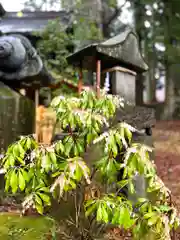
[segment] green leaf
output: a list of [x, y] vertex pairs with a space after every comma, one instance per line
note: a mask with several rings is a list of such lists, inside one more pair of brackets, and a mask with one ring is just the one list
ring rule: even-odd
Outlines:
[[31, 140], [32, 139], [28, 138], [26, 140], [26, 146], [28, 150], [31, 149]]
[[38, 190], [44, 192], [45, 193], [49, 193], [49, 188], [47, 187], [42, 187]]
[[79, 153], [84, 153], [84, 148], [82, 144], [83, 143], [79, 143], [78, 141], [77, 146]]
[[69, 156], [72, 148], [73, 146], [74, 145], [70, 142], [67, 142], [65, 145], [65, 152], [67, 156]]
[[[11, 154], [7, 159], [9, 163], [8, 165], [13, 166], [15, 165], [15, 159]], [[6, 164], [5, 163], [5, 165], [6, 165]]]
[[136, 159], [137, 161], [136, 160], [138, 172], [141, 174], [143, 174], [145, 170], [145, 168], [144, 159], [143, 159], [140, 157]]
[[65, 149], [63, 143], [60, 141], [58, 141], [56, 145], [56, 148], [57, 152], [61, 151], [59, 152], [64, 153]]
[[10, 186], [10, 182], [11, 176], [10, 178], [11, 174], [11, 171], [13, 170], [9, 170], [6, 174], [5, 177], [6, 181], [5, 179], [5, 191], [8, 192]]
[[25, 188], [25, 180], [22, 174], [21, 170], [19, 170], [18, 174], [19, 172], [18, 177], [19, 187], [22, 192]]
[[77, 159], [77, 164], [81, 170], [82, 172], [82, 174], [86, 180], [87, 183], [90, 184], [90, 180], [89, 175], [90, 175], [90, 171], [85, 162], [80, 159], [78, 161]]
[[156, 186], [148, 187], [147, 192], [152, 193], [150, 192], [155, 192], [160, 190], [161, 186], [159, 185], [160, 186]]
[[13, 151], [13, 155], [15, 158], [19, 156], [19, 148], [17, 143], [15, 146], [14, 144]]
[[44, 210], [44, 207], [41, 205], [37, 203], [36, 202], [35, 206], [38, 213], [42, 215]]
[[122, 222], [122, 226], [126, 229], [130, 228], [132, 223], [130, 216], [130, 211], [126, 206], [124, 209]]
[[13, 150], [14, 144], [13, 144], [9, 146], [7, 151], [7, 155], [9, 155], [13, 153]]
[[36, 194], [35, 195], [35, 200], [36, 204], [40, 205], [44, 204], [43, 203], [40, 197]]
[[61, 162], [58, 166], [59, 173], [61, 173], [61, 171], [64, 171], [68, 164], [68, 162], [66, 160], [65, 162]]
[[125, 226], [123, 224], [124, 222], [125, 216], [126, 218], [125, 213], [125, 209], [122, 205], [120, 208], [119, 217], [119, 218], [118, 222], [120, 226]]
[[95, 210], [97, 206], [96, 207], [96, 202], [94, 201], [89, 202], [92, 204], [89, 206], [86, 205], [86, 213], [85, 211], [86, 217], [87, 217], [93, 213], [94, 213]]
[[166, 205], [161, 205], [157, 207], [161, 210], [159, 211], [166, 212], [167, 212], [171, 210], [171, 207]]
[[125, 138], [124, 137], [124, 132], [125, 134], [124, 130], [126, 130], [122, 127], [120, 127], [120, 132], [119, 130], [121, 137]]
[[125, 179], [127, 177], [128, 171], [127, 167], [125, 168], [124, 169], [122, 179]]
[[135, 193], [135, 189], [134, 185], [132, 181], [129, 181], [129, 189], [131, 194], [134, 194]]
[[43, 202], [44, 201], [46, 204], [50, 205], [50, 197], [46, 194], [41, 193], [37, 193]]
[[108, 223], [109, 218], [108, 215], [107, 211], [104, 205], [102, 205], [102, 221], [105, 221], [103, 222]]
[[82, 171], [80, 167], [79, 166], [78, 164], [76, 168], [75, 175], [74, 176], [77, 181], [80, 181], [82, 177]]
[[25, 164], [24, 160], [20, 157], [16, 157], [16, 158], [19, 162], [20, 163], [23, 165], [25, 165]]
[[159, 216], [157, 215], [156, 215], [152, 216], [152, 217], [148, 219], [148, 226], [150, 226], [155, 225], [158, 220]]
[[97, 221], [101, 221], [102, 219], [102, 207], [100, 203], [97, 210], [97, 218], [96, 216]]
[[154, 212], [148, 212], [148, 213], [144, 215], [144, 219], [148, 219], [156, 215], [156, 213]]
[[42, 159], [42, 166], [46, 171], [50, 171], [49, 170], [51, 167], [51, 160], [49, 156], [49, 154], [47, 154], [43, 156]]
[[49, 155], [51, 160], [53, 164], [56, 164], [56, 154], [54, 152], [50, 152]]
[[121, 135], [118, 133], [115, 134], [115, 139], [117, 143], [119, 146], [120, 148], [122, 146]]
[[87, 142], [89, 145], [92, 141], [94, 137], [92, 133], [89, 133], [87, 136]]
[[24, 158], [25, 151], [24, 150], [20, 143], [18, 144], [18, 148], [20, 155], [21, 158]]
[[112, 147], [113, 156], [116, 157], [118, 153], [118, 149], [116, 144], [113, 144]]
[[12, 174], [8, 177], [12, 178], [10, 180], [10, 185], [12, 189], [12, 192], [15, 193], [17, 192], [18, 186], [18, 177], [16, 173], [16, 170], [12, 170], [11, 173]]
[[121, 222], [120, 217], [121, 217], [120, 212], [120, 210], [116, 209], [116, 210], [112, 217], [112, 224], [114, 224], [118, 225], [119, 224], [120, 226]]
[[138, 201], [140, 203], [146, 202], [149, 201], [145, 198], [139, 198]]
[[28, 172], [23, 169], [21, 169], [21, 172], [25, 181], [28, 182], [29, 181], [29, 177], [31, 176], [28, 176]]
[[125, 128], [124, 131], [125, 135], [129, 141], [130, 143], [132, 139], [132, 135], [131, 131], [127, 128]]
[[160, 219], [161, 218], [159, 218], [156, 223], [156, 229], [157, 233], [161, 233], [163, 231], [162, 226], [163, 228], [163, 225]]
[[69, 184], [73, 190], [74, 189], [76, 188], [76, 182], [75, 184], [74, 180], [70, 179], [72, 180], [69, 180]]
[[77, 145], [75, 143], [74, 148], [74, 154], [75, 156], [79, 156], [79, 151]]
[[121, 181], [117, 183], [120, 188], [120, 189], [124, 187], [128, 184], [129, 180], [121, 180]]
[[[99, 126], [97, 122], [94, 122], [93, 126], [96, 132], [98, 133], [100, 130]], [[93, 138], [89, 139], [91, 143], [92, 139]]]
[[135, 172], [138, 168], [138, 157], [136, 153], [132, 154], [131, 154], [128, 160], [128, 164], [130, 168], [131, 167]]

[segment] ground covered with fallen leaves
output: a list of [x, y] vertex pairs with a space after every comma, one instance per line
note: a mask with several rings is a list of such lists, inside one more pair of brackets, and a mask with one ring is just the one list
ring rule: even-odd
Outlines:
[[170, 190], [172, 191], [173, 199], [175, 202], [180, 212], [180, 121], [162, 121], [156, 123], [156, 127], [154, 128], [153, 133], [155, 149], [155, 161], [157, 168], [158, 174], [162, 179]]

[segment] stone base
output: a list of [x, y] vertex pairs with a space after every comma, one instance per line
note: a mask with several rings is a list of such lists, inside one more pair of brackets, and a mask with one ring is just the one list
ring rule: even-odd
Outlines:
[[0, 137], [0, 150], [6, 150], [9, 145], [13, 142], [17, 140], [19, 136], [32, 134], [34, 132], [35, 116], [35, 107], [33, 102], [29, 99], [23, 96], [17, 92], [5, 85], [4, 83], [0, 82]]

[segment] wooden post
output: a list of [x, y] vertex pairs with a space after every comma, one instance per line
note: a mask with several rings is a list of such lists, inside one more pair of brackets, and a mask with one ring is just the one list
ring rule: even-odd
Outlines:
[[83, 77], [82, 66], [80, 66], [79, 73], [78, 86], [78, 94], [80, 95], [82, 90], [83, 82]]
[[101, 77], [101, 61], [99, 60], [97, 60], [96, 65], [96, 91], [98, 99], [100, 96], [100, 91]]
[[39, 124], [38, 116], [37, 112], [38, 114], [39, 99], [39, 91], [37, 88], [35, 91], [35, 135], [36, 141], [38, 141], [39, 129]]

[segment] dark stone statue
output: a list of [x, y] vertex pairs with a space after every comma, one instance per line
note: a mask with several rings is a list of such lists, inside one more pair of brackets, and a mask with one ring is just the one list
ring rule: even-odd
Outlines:
[[0, 79], [4, 79], [6, 80], [8, 85], [8, 81], [20, 81], [27, 77], [32, 77], [38, 75], [41, 71], [43, 67], [43, 64], [41, 59], [34, 47], [33, 47], [28, 39], [21, 35], [15, 34], [13, 35], [9, 35], [1, 36], [0, 39]]
[[41, 77], [40, 82], [38, 76], [42, 74], [44, 68], [43, 63], [41, 59], [36, 50], [28, 39], [22, 35], [14, 34], [10, 35], [4, 35], [0, 36], [0, 107], [0, 150], [6, 150], [9, 144], [16, 140], [20, 135], [26, 135], [34, 133], [35, 115], [35, 107], [33, 99], [28, 96], [23, 96], [16, 90], [24, 87], [22, 84], [27, 83], [32, 90], [33, 91], [32, 85], [33, 81], [39, 81], [41, 87], [41, 80], [44, 80], [44, 77]]

